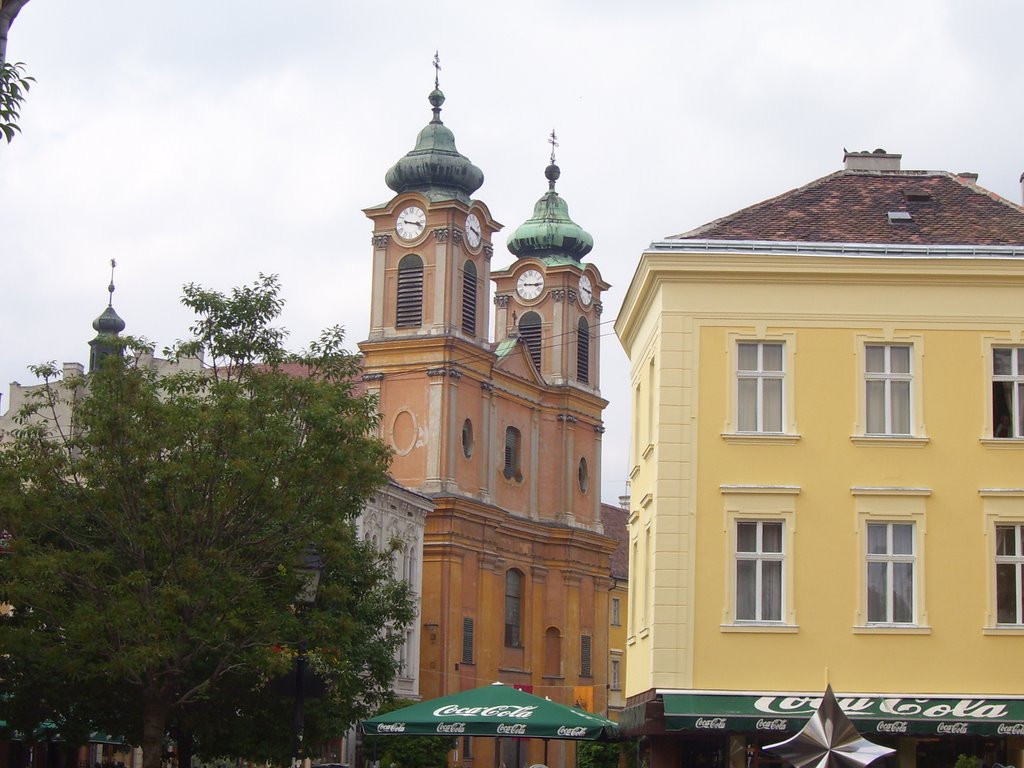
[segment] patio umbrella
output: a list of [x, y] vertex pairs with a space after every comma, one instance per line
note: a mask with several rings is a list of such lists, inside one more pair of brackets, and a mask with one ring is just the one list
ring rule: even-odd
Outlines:
[[557, 703], [500, 683], [494, 684], [419, 703], [365, 720], [361, 723], [362, 732], [369, 735], [456, 735], [581, 740], [612, 739], [618, 732], [617, 724], [601, 716]]

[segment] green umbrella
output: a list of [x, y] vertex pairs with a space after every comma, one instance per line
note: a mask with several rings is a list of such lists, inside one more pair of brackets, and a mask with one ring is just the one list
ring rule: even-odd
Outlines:
[[601, 716], [557, 703], [500, 683], [490, 685], [419, 703], [367, 719], [361, 723], [362, 732], [369, 735], [456, 735], [584, 740], [611, 738], [617, 735], [618, 727], [616, 723]]

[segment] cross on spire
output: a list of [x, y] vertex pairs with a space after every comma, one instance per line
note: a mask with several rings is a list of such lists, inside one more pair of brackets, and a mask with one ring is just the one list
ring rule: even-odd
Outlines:
[[108, 288], [109, 297], [108, 302], [108, 306], [112, 306], [112, 295], [115, 289], [114, 282], [114, 270], [116, 266], [116, 260], [112, 258], [110, 261], [111, 269], [111, 275], [110, 282]]
[[551, 164], [555, 164], [555, 148], [559, 145], [557, 140], [557, 136], [554, 128], [553, 128], [547, 141], [552, 145], [550, 160]]
[[441, 67], [439, 57], [439, 52], [435, 50], [435, 54], [433, 58], [433, 65], [435, 69], [435, 89], [439, 89], [439, 74]]

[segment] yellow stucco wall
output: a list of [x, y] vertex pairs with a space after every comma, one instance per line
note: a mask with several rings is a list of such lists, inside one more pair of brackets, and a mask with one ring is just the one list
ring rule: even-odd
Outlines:
[[[1024, 344], [1024, 267], [1019, 260], [862, 258], [645, 253], [616, 325], [632, 365], [634, 393], [630, 607], [626, 696], [657, 688], [752, 690], [820, 690], [827, 682], [844, 691], [938, 693], [1021, 693], [1024, 675], [1015, 663], [1024, 647], [1021, 630], [994, 629], [992, 535], [996, 518], [1024, 523], [1024, 441], [991, 441], [991, 346]], [[766, 509], [786, 521], [789, 588], [785, 626], [737, 626], [731, 619], [732, 525], [745, 512], [756, 518]], [[914, 628], [867, 628], [864, 616], [864, 521], [909, 520], [917, 525], [918, 622]], [[787, 352], [787, 389], [791, 397], [785, 438], [734, 436], [736, 339], [785, 341]], [[863, 440], [863, 349], [866, 341], [909, 343], [914, 348], [914, 439]]]

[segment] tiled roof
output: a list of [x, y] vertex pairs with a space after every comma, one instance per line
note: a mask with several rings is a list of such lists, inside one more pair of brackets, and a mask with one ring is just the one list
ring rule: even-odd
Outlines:
[[602, 502], [602, 520], [604, 527], [604, 534], [618, 540], [618, 545], [610, 558], [610, 565], [611, 575], [618, 579], [623, 580], [628, 578], [628, 536], [627, 523], [628, 513], [620, 507]]
[[669, 239], [750, 240], [802, 242], [961, 245], [1024, 245], [1024, 209], [976, 185], [972, 179], [945, 172], [921, 171], [898, 171], [878, 172], [843, 170]]

